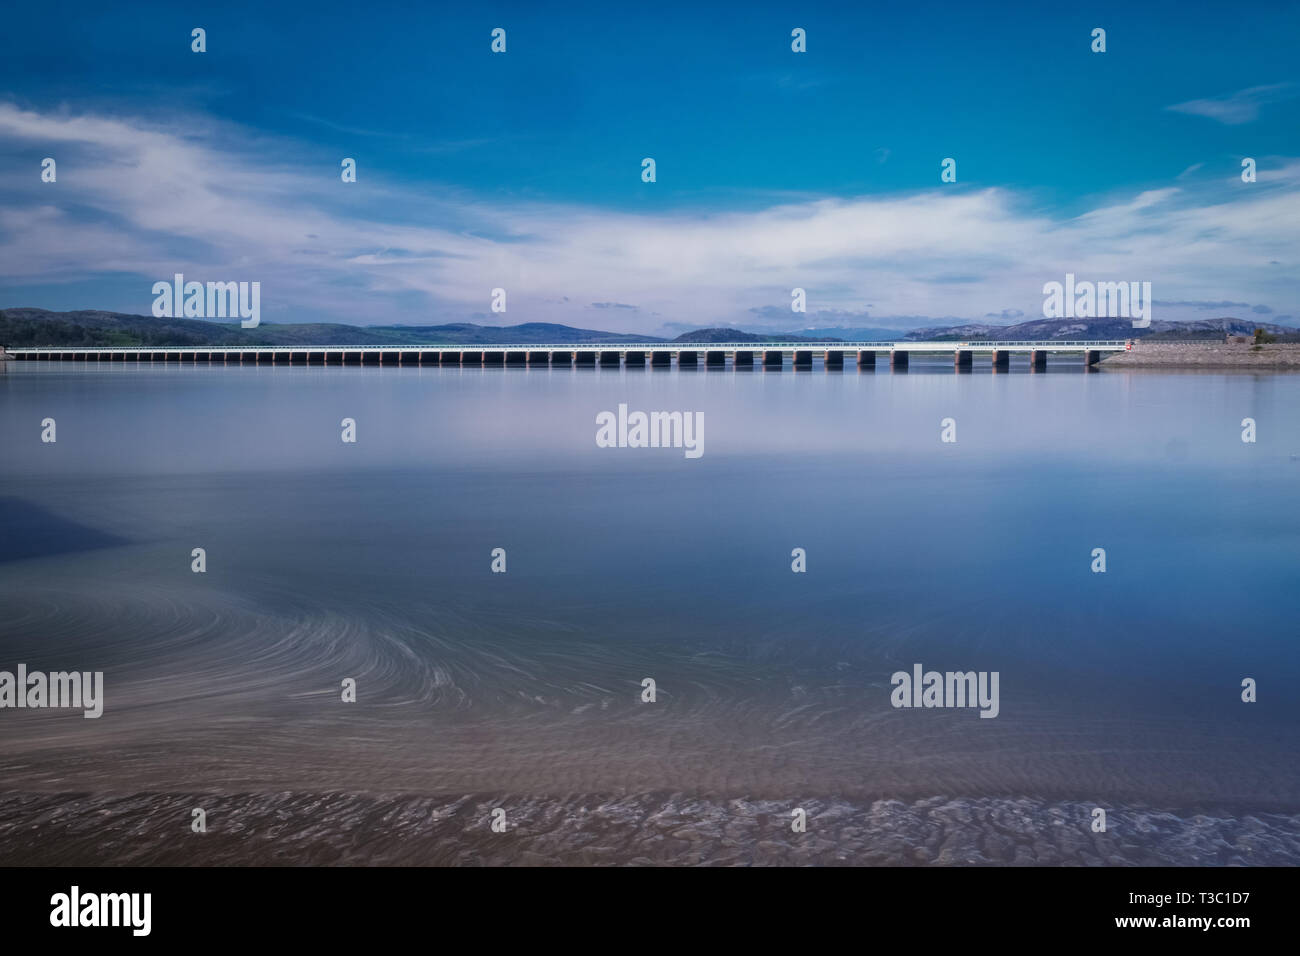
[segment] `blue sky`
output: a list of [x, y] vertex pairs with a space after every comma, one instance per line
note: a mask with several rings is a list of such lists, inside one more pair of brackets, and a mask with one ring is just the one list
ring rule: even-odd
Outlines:
[[[1293, 323], [1300, 314], [1300, 68], [1295, 67], [1300, 5], [1032, 4], [621, 5], [287, 5], [56, 5], [7, 11], [0, 56], [0, 304], [149, 312], [151, 283], [183, 271], [189, 279], [261, 280], [265, 320], [508, 324], [534, 319], [647, 333], [715, 323], [781, 329], [820, 325], [906, 326], [1041, 316], [1042, 284], [1072, 271], [1084, 278], [1153, 281], [1157, 319], [1248, 315]], [[807, 289], [809, 315], [789, 312], [792, 287]], [[508, 290], [507, 313], [487, 311], [493, 287]], [[40, 160], [57, 158], [58, 183], [40, 182]], [[358, 182], [340, 182], [340, 158], [356, 158]], [[940, 183], [940, 160], [957, 159], [958, 182]], [[490, 53], [491, 28], [507, 30], [507, 53]], [[190, 52], [190, 29], [207, 30], [207, 53]], [[1239, 181], [1244, 156], [1258, 161], [1257, 183]], [[1090, 52], [1092, 28], [1107, 29], [1107, 53]], [[792, 28], [806, 29], [808, 53], [790, 51]], [[655, 157], [658, 182], [641, 182], [641, 159]]]

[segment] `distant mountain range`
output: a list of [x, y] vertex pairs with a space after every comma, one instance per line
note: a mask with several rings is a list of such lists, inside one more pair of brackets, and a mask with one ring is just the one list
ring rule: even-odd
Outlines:
[[346, 324], [278, 324], [263, 322], [256, 328], [244, 330], [239, 323], [194, 319], [164, 318], [100, 311], [55, 312], [34, 308], [0, 309], [0, 343], [12, 346], [142, 346], [407, 345], [431, 344], [482, 345], [505, 343], [604, 344], [666, 341], [660, 338], [580, 329], [552, 323], [526, 323], [505, 328], [462, 323], [431, 326], [358, 326]]
[[1218, 337], [1225, 333], [1251, 334], [1256, 327], [1277, 335], [1295, 334], [1295, 328], [1235, 318], [1172, 322], [1153, 320], [1148, 329], [1134, 329], [1128, 319], [1075, 319], [1037, 320], [1006, 326], [979, 323], [905, 331], [874, 328], [805, 329], [787, 333], [753, 333], [731, 328], [709, 328], [690, 331], [671, 340], [653, 336], [604, 332], [550, 323], [530, 323], [501, 327], [461, 323], [427, 326], [358, 326], [343, 324], [262, 324], [254, 329], [243, 330], [237, 322], [154, 317], [93, 310], [57, 312], [36, 308], [0, 309], [0, 345], [87, 347], [100, 346], [417, 345], [561, 344], [684, 343], [798, 341], [885, 341], [1117, 339], [1148, 337], [1169, 340]]
[[1148, 328], [1134, 329], [1131, 319], [1041, 319], [1010, 325], [968, 324], [944, 327], [923, 328], [905, 333], [904, 338], [911, 341], [976, 340], [1011, 341], [1015, 340], [1046, 341], [1065, 339], [1090, 340], [1141, 338], [1174, 339], [1215, 338], [1230, 332], [1234, 334], [1250, 334], [1258, 327], [1274, 334], [1296, 333], [1294, 328], [1256, 321], [1224, 317], [1197, 321], [1170, 321], [1152, 320]]

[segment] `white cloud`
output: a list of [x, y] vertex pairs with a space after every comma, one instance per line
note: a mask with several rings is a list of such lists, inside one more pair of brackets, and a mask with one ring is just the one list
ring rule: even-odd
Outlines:
[[[490, 203], [437, 186], [396, 184], [363, 167], [358, 184], [340, 183], [337, 160], [296, 144], [262, 140], [241, 129], [190, 116], [165, 127], [130, 118], [39, 113], [0, 103], [0, 140], [24, 143], [21, 157], [6, 159], [0, 225], [0, 284], [31, 286], [121, 272], [140, 276], [139, 313], [149, 312], [152, 282], [182, 271], [192, 279], [261, 280], [265, 319], [430, 323], [487, 313], [491, 288], [506, 287], [511, 310], [496, 321], [590, 322], [589, 302], [623, 303], [638, 308], [602, 310], [602, 327], [645, 332], [646, 315], [697, 325], [750, 324], [770, 306], [788, 309], [791, 287], [807, 289], [809, 311], [871, 312], [882, 325], [889, 316], [966, 316], [1041, 311], [1042, 283], [1071, 272], [1083, 277], [1148, 280], [1163, 300], [1262, 302], [1284, 314], [1300, 308], [1297, 236], [1300, 219], [1300, 162], [1262, 160], [1258, 184], [1226, 179], [1164, 187], [1115, 197], [1070, 220], [1053, 219], [1010, 190], [940, 188], [899, 196], [784, 201], [760, 211], [652, 214], [543, 202]], [[41, 184], [30, 155], [54, 155], [59, 161], [58, 184]], [[934, 282], [947, 274], [971, 281]]]
[[1189, 101], [1169, 106], [1168, 110], [1206, 117], [1228, 125], [1238, 125], [1254, 121], [1258, 118], [1261, 106], [1269, 103], [1287, 100], [1300, 95], [1300, 86], [1289, 82], [1248, 88], [1223, 96]]

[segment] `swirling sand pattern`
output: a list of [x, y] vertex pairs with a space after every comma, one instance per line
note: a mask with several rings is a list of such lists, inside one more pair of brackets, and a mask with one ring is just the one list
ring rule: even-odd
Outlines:
[[[470, 794], [454, 797], [325, 793], [199, 794], [137, 794], [125, 797], [0, 793], [0, 841], [8, 865], [708, 865], [1029, 865], [1048, 866], [1285, 865], [1300, 858], [1300, 816], [1273, 814], [1238, 816], [1201, 813], [1183, 815], [1137, 807], [1112, 806], [1105, 833], [1090, 830], [1090, 807], [1076, 803], [994, 798], [864, 802], [821, 799], [802, 802], [808, 830], [794, 833], [790, 803], [739, 799], [723, 801], [665, 792], [622, 796], [585, 794], [545, 800], [508, 795]], [[205, 809], [207, 833], [191, 832], [194, 808]], [[504, 810], [505, 831], [494, 833], [490, 824], [495, 810]]]
[[[1124, 801], [1160, 799], [1183, 805], [1237, 805], [1263, 811], [1287, 808], [1289, 773], [1262, 759], [1279, 741], [1245, 733], [1225, 747], [1232, 730], [1180, 720], [1063, 712], [1042, 701], [1009, 719], [981, 723], [972, 712], [934, 712], [910, 721], [888, 706], [887, 674], [899, 649], [889, 639], [854, 649], [803, 643], [796, 650], [761, 635], [744, 651], [724, 638], [712, 647], [645, 640], [601, 641], [568, 622], [609, 609], [551, 608], [549, 616], [533, 618], [465, 606], [371, 603], [344, 612], [309, 610], [305, 599], [279, 592], [274, 615], [249, 601], [211, 588], [115, 583], [78, 592], [38, 585], [35, 575], [3, 602], [10, 622], [4, 644], [9, 660], [45, 661], [49, 669], [84, 660], [102, 660], [108, 687], [104, 718], [89, 721], [63, 711], [9, 711], [0, 727], [0, 777], [22, 790], [173, 791], [177, 786], [222, 791], [400, 791], [439, 794], [498, 792], [541, 795], [677, 791], [760, 799], [835, 793], [856, 799], [1018, 795]], [[641, 703], [639, 674], [658, 674], [661, 698], [652, 706]], [[339, 674], [356, 678], [361, 691], [356, 705], [340, 703]], [[58, 654], [41, 652], [47, 634], [60, 634]], [[1211, 760], [1198, 753], [1210, 735], [1217, 741]]]

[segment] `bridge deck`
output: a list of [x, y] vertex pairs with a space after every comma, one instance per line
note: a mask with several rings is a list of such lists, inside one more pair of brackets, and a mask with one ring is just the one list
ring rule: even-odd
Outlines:
[[1099, 340], [1095, 341], [1063, 341], [879, 342], [663, 343], [472, 344], [372, 345], [343, 346], [309, 345], [277, 346], [65, 347], [55, 346], [8, 348], [6, 352], [15, 357], [43, 358], [58, 355], [171, 355], [202, 354], [206, 356], [299, 354], [303, 355], [389, 353], [574, 353], [579, 352], [624, 354], [628, 352], [679, 354], [683, 352], [806, 353], [893, 352], [932, 353], [1050, 352], [1054, 353], [1113, 352], [1126, 350], [1126, 340]]

